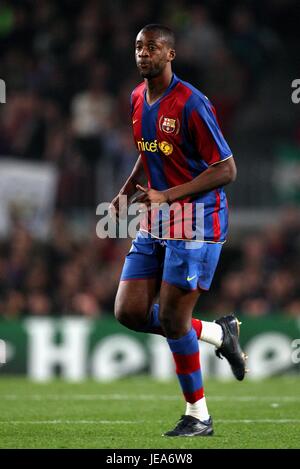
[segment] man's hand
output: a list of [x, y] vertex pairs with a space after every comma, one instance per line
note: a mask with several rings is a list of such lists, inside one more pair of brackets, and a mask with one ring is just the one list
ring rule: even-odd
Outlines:
[[150, 189], [137, 184], [135, 187], [143, 193], [135, 197], [132, 201], [132, 203], [139, 203], [144, 204], [149, 208], [152, 203], [166, 203], [168, 202], [168, 198], [166, 192], [167, 191], [158, 191], [150, 188]]

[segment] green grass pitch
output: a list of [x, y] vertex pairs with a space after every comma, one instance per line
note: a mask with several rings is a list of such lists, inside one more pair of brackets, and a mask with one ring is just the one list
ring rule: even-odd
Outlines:
[[204, 448], [300, 448], [300, 378], [296, 377], [277, 378], [256, 382], [248, 380], [242, 381], [219, 382], [208, 379], [204, 382], [209, 410], [214, 420], [215, 435], [211, 437], [173, 438], [161, 437], [162, 433], [172, 428], [184, 410], [185, 406], [176, 381], [164, 383], [155, 381], [146, 376], [124, 379], [106, 384], [89, 381], [77, 384], [57, 380], [41, 384], [34, 383], [22, 378], [10, 378], [2, 375], [0, 379], [0, 448], [146, 448], [155, 449], [162, 448], [181, 449]]

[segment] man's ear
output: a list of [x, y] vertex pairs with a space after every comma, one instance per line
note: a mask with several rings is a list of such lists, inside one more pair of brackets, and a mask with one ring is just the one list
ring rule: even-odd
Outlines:
[[169, 49], [168, 54], [168, 59], [170, 62], [174, 60], [176, 56], [176, 53], [174, 49]]

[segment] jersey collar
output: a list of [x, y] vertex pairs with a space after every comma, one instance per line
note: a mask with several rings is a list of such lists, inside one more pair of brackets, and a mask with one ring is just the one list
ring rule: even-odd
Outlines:
[[175, 87], [179, 81], [178, 77], [173, 73], [171, 81], [168, 87], [165, 91], [163, 95], [154, 103], [152, 105], [148, 104], [146, 97], [146, 89], [145, 87], [144, 94], [144, 102], [147, 108], [150, 109], [154, 108], [155, 107], [160, 104], [160, 103]]

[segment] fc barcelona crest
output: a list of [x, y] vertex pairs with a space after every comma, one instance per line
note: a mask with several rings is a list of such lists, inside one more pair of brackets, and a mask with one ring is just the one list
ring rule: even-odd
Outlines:
[[179, 131], [180, 127], [180, 123], [178, 118], [172, 118], [161, 116], [159, 123], [160, 130], [168, 134], [173, 134], [177, 135]]

